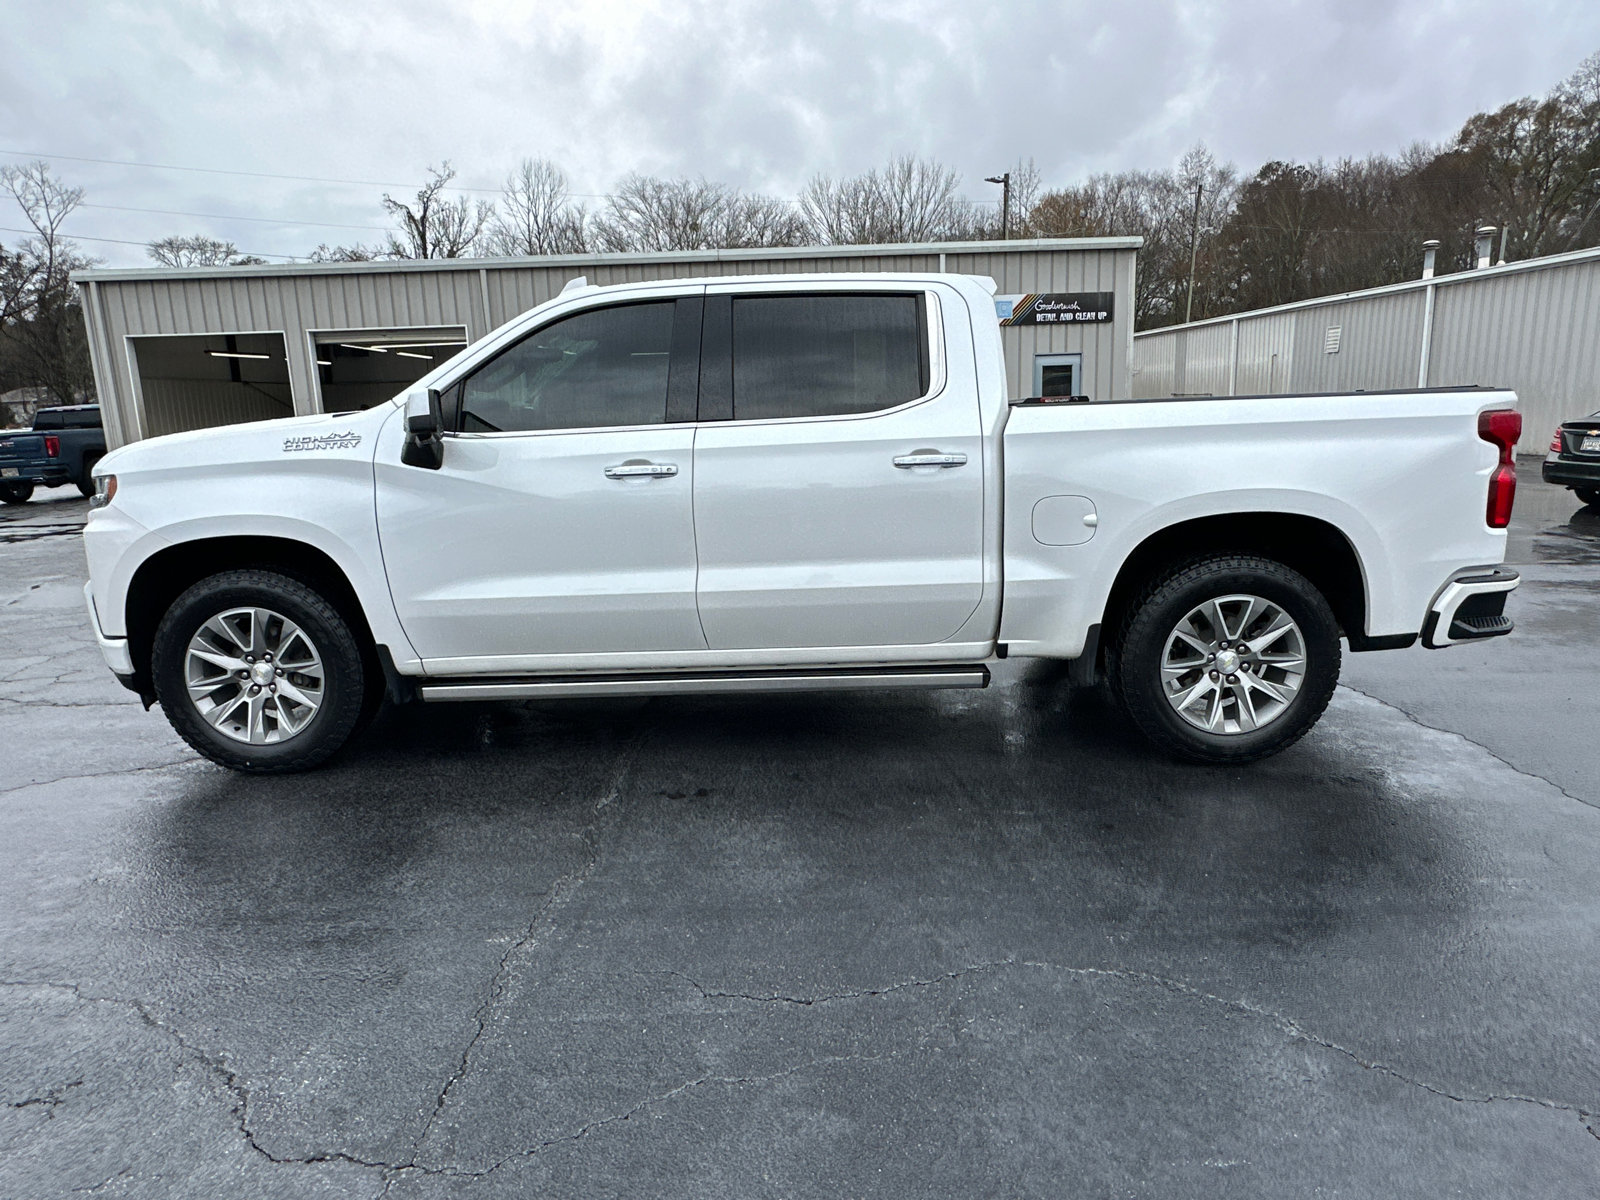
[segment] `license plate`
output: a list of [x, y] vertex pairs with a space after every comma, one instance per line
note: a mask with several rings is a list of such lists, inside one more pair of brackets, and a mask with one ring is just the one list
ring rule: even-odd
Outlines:
[[19, 468], [0, 468], [0, 477], [19, 477]]
[[1580, 452], [1600, 452], [1600, 436], [1586, 436], [1582, 438], [1579, 448]]

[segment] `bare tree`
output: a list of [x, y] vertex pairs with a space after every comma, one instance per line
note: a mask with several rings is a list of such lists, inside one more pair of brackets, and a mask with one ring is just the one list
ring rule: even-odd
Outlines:
[[9, 252], [0, 244], [0, 328], [7, 326], [15, 319], [19, 318], [28, 306], [41, 267], [31, 256], [21, 252]]
[[262, 265], [266, 260], [256, 256], [242, 254], [232, 242], [212, 238], [202, 235], [172, 236], [150, 242], [147, 247], [147, 254], [161, 265], [172, 267]]
[[309, 261], [315, 263], [340, 263], [373, 261], [383, 256], [380, 248], [371, 248], [358, 244], [347, 246], [330, 246], [326, 243], [320, 243], [308, 256]]
[[25, 165], [0, 168], [0, 185], [13, 197], [34, 233], [23, 240], [0, 270], [4, 277], [8, 318], [4, 326], [3, 365], [0, 369], [12, 386], [44, 386], [60, 401], [69, 402], [94, 394], [82, 309], [69, 279], [71, 272], [95, 263], [61, 233], [63, 224], [82, 201], [84, 190], [66, 185], [52, 175], [48, 164], [39, 160]]
[[972, 205], [959, 195], [959, 176], [952, 168], [908, 154], [892, 159], [884, 169], [870, 169], [861, 175], [837, 180], [820, 174], [810, 181], [799, 200], [815, 241], [834, 244], [914, 243], [968, 236], [984, 222], [975, 220]]
[[653, 251], [798, 245], [805, 241], [806, 223], [790, 204], [772, 197], [742, 193], [725, 185], [690, 179], [667, 180], [630, 173], [617, 187], [604, 211], [594, 222], [594, 235], [601, 249], [613, 251]]
[[1134, 313], [1138, 329], [1167, 324], [1182, 318], [1189, 276], [1196, 186], [1201, 189], [1199, 238], [1194, 257], [1196, 267], [1195, 316], [1212, 315], [1227, 304], [1226, 287], [1221, 283], [1219, 239], [1234, 210], [1239, 187], [1233, 166], [1218, 164], [1202, 144], [1186, 153], [1175, 170], [1125, 172], [1092, 176], [1082, 183], [1042, 194], [1027, 214], [1024, 226], [1032, 237], [1139, 235], [1144, 238], [1135, 278]]
[[501, 206], [492, 219], [487, 234], [487, 245], [492, 254], [510, 256], [526, 256], [583, 252], [587, 247], [588, 213], [580, 206], [574, 207], [570, 202], [567, 178], [558, 166], [547, 159], [524, 159], [505, 181]]
[[382, 256], [396, 259], [467, 258], [495, 212], [492, 203], [460, 197], [452, 200], [441, 194], [456, 174], [447, 160], [439, 169], [428, 167], [429, 181], [417, 192], [413, 206], [395, 200], [386, 192], [381, 199], [384, 207], [399, 227], [398, 232], [387, 234]]

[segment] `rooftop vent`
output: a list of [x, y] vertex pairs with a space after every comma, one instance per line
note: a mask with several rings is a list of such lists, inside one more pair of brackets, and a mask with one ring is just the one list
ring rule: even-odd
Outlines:
[[1497, 227], [1490, 225], [1484, 225], [1477, 228], [1475, 239], [1475, 247], [1476, 269], [1488, 268], [1492, 263], [1493, 242]]

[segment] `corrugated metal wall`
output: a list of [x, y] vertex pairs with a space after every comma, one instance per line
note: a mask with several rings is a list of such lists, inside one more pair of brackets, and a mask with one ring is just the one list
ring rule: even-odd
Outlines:
[[1135, 244], [1128, 239], [1085, 240], [1012, 244], [1004, 252], [970, 244], [905, 248], [864, 247], [763, 257], [735, 254], [623, 256], [537, 260], [463, 260], [426, 264], [230, 269], [213, 272], [87, 272], [84, 277], [91, 350], [110, 443], [117, 444], [162, 432], [167, 422], [140, 410], [128, 338], [157, 334], [281, 332], [285, 337], [294, 410], [300, 414], [322, 411], [311, 346], [316, 332], [464, 326], [472, 340], [558, 294], [568, 281], [581, 275], [597, 285], [665, 279], [757, 274], [908, 271], [989, 275], [1001, 293], [1108, 291], [1116, 293], [1116, 320], [1100, 325], [1018, 327], [1005, 330], [1006, 362], [1013, 395], [1031, 391], [1034, 353], [1083, 353], [1085, 386], [1096, 399], [1129, 396]]
[[1033, 390], [1033, 361], [1036, 354], [1077, 353], [1083, 354], [1083, 389], [1095, 399], [1123, 399], [1130, 395], [1128, 364], [1132, 347], [1132, 306], [1135, 254], [1132, 250], [1099, 251], [958, 253], [946, 255], [946, 271], [994, 278], [1001, 294], [1108, 291], [1115, 293], [1115, 320], [1101, 324], [1088, 323], [1065, 326], [1019, 326], [1003, 329], [1008, 382], [1012, 396], [1028, 396]]
[[[1426, 386], [1481, 384], [1516, 389], [1525, 418], [1522, 452], [1541, 452], [1556, 424], [1600, 410], [1600, 250], [1589, 250], [1293, 305], [1231, 318], [1141, 333], [1134, 336], [1132, 395], [1136, 398], [1228, 392], [1226, 365], [1232, 356], [1235, 395], [1414, 388], [1419, 385], [1426, 308], [1432, 295], [1433, 315]], [[1339, 328], [1339, 352], [1327, 353], [1328, 329]], [[1224, 370], [1216, 368], [1220, 346]]]
[[1489, 275], [1471, 287], [1439, 288], [1436, 294], [1430, 376], [1430, 384], [1491, 383], [1516, 389], [1525, 419], [1522, 452], [1543, 452], [1556, 425], [1600, 410], [1600, 261], [1599, 257], [1581, 265], [1512, 275]]
[[144, 377], [140, 388], [146, 437], [227, 423], [235, 423], [274, 419], [292, 415], [292, 398], [287, 384], [253, 384], [247, 389], [237, 384], [204, 380], [151, 378]]

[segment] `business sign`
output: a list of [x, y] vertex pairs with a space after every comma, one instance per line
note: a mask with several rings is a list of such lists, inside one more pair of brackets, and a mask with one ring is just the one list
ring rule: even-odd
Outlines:
[[1112, 320], [1114, 292], [1095, 292], [1091, 293], [1050, 293], [995, 297], [997, 313], [1001, 326], [1044, 325], [1108, 322]]

